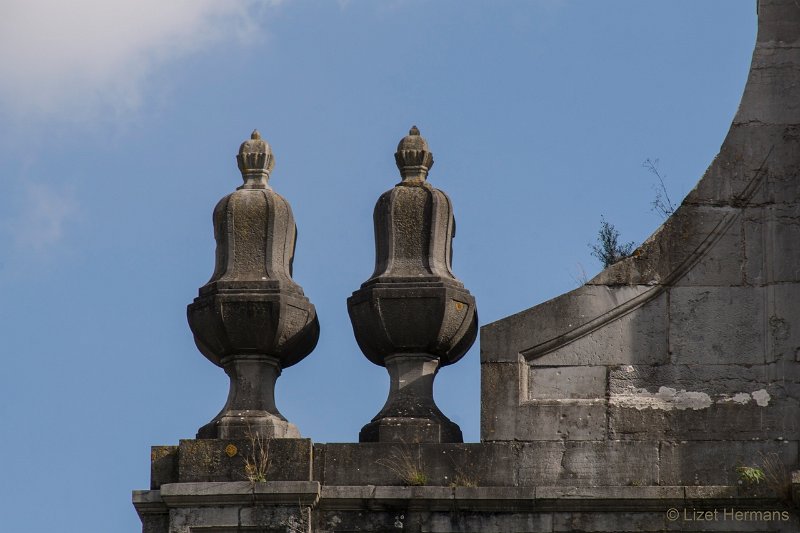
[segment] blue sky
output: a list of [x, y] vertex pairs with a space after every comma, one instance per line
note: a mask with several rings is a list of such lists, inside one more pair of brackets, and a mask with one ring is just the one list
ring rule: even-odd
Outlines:
[[[0, 10], [0, 319], [3, 344], [0, 383], [1, 456], [5, 461], [0, 489], [0, 522], [6, 531], [85, 531], [139, 531], [129, 491], [149, 486], [149, 447], [189, 438], [219, 411], [227, 395], [227, 377], [195, 350], [184, 309], [212, 273], [214, 245], [210, 214], [217, 200], [241, 184], [234, 157], [240, 143], [257, 127], [272, 146], [277, 163], [270, 184], [292, 204], [299, 231], [294, 275], [318, 310], [322, 331], [317, 350], [278, 379], [277, 404], [285, 416], [316, 442], [356, 441], [359, 429], [382, 407], [388, 390], [388, 375], [358, 352], [344, 301], [372, 273], [374, 257], [371, 212], [379, 195], [400, 180], [392, 157], [398, 141], [416, 123], [437, 159], [428, 180], [451, 195], [458, 225], [453, 270], [476, 297], [481, 325], [517, 312], [577, 287], [582, 269], [590, 278], [601, 269], [589, 252], [602, 216], [617, 226], [625, 240], [643, 241], [662, 221], [651, 209], [656, 181], [641, 164], [657, 157], [671, 197], [682, 200], [717, 153], [740, 99], [755, 37], [755, 0], [532, 0], [528, 1], [418, 0], [235, 0], [109, 1], [5, 0]], [[462, 427], [466, 441], [479, 440], [479, 360], [477, 343], [466, 357], [437, 376], [436, 399], [442, 410]]]

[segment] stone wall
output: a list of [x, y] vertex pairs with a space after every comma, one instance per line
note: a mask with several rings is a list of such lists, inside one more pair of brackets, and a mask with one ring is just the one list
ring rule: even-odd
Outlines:
[[[760, 3], [758, 40], [742, 103], [717, 158], [674, 214], [630, 257], [608, 268], [581, 288], [481, 328], [482, 393], [482, 440], [487, 441], [552, 441], [566, 447], [577, 441], [626, 456], [643, 456], [650, 467], [645, 475], [662, 484], [736, 484], [738, 466], [763, 464], [765, 455], [791, 468], [797, 467], [800, 419], [800, 255], [800, 8], [793, 2], [765, 0]], [[589, 453], [586, 461], [603, 461], [605, 457]]]

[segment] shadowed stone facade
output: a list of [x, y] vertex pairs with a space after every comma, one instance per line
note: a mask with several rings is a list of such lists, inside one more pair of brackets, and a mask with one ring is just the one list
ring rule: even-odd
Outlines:
[[[198, 439], [152, 448], [151, 489], [133, 493], [145, 533], [229, 533], [242, 531], [387, 532], [672, 532], [736, 531], [789, 533], [800, 531], [798, 452], [800, 441], [800, 56], [800, 5], [794, 0], [760, 0], [757, 44], [741, 105], [717, 158], [679, 208], [632, 256], [608, 268], [583, 287], [481, 328], [481, 443], [459, 443], [427, 390], [438, 367], [459, 359], [474, 340], [475, 301], [449, 271], [452, 211], [448, 198], [424, 181], [433, 159], [425, 142], [414, 129], [397, 149], [403, 182], [382, 196], [376, 208], [376, 271], [348, 301], [358, 343], [370, 361], [387, 366], [394, 384], [383, 412], [362, 431], [360, 443], [320, 444], [268, 429], [276, 425], [254, 425], [256, 432], [200, 433]], [[217, 365], [236, 354], [274, 358], [285, 366], [314, 349], [317, 327], [312, 305], [307, 303], [306, 333], [285, 361], [271, 344], [210, 345], [220, 327], [262, 331], [273, 315], [245, 313], [222, 325], [190, 319], [200, 350]], [[267, 445], [266, 482], [245, 481], [244, 473]], [[276, 301], [303, 301], [290, 279], [275, 284]], [[760, 467], [769, 478], [758, 485], [742, 483], [740, 466]], [[273, 376], [256, 372], [248, 375], [267, 384], [255, 387], [271, 398]], [[424, 472], [425, 486], [412, 486], [402, 469]], [[422, 384], [404, 392], [400, 382], [410, 376]], [[395, 334], [393, 319], [409, 326], [406, 336]], [[220, 239], [218, 232], [217, 272], [201, 292], [219, 279]], [[247, 302], [263, 293], [246, 284]], [[446, 318], [460, 301], [462, 319]], [[275, 421], [274, 401], [263, 416]], [[284, 236], [291, 217], [276, 226]], [[225, 367], [234, 383], [238, 370]], [[421, 275], [423, 284], [408, 284]]]

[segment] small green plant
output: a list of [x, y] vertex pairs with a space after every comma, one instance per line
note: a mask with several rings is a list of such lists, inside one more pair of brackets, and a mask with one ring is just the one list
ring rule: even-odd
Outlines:
[[736, 468], [740, 482], [749, 485], [758, 484], [766, 479], [764, 472], [760, 467], [741, 466]]
[[634, 248], [634, 242], [630, 242], [623, 244], [619, 243], [620, 232], [612, 224], [608, 222], [601, 215], [601, 225], [598, 234], [596, 244], [589, 245], [592, 250], [591, 255], [600, 260], [604, 269], [630, 256]]
[[396, 474], [405, 485], [416, 486], [425, 486], [428, 482], [428, 477], [422, 468], [420, 459], [418, 454], [416, 462], [414, 459], [410, 448], [404, 442], [401, 447], [394, 447], [387, 458], [383, 458], [376, 461], [378, 464], [387, 468]]
[[246, 478], [253, 484], [267, 481], [267, 472], [269, 465], [269, 440], [254, 432], [248, 429], [247, 436], [250, 442], [250, 449], [249, 453], [245, 459], [245, 464], [244, 469]]

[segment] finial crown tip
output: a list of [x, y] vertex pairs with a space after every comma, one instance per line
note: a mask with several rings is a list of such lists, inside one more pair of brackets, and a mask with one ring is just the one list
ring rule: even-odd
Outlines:
[[420, 134], [420, 132], [416, 125], [413, 125], [409, 131], [409, 135], [415, 136], [419, 136]]
[[261, 139], [261, 136], [258, 130], [256, 129], [254, 129], [252, 133], [250, 138], [256, 140]]

